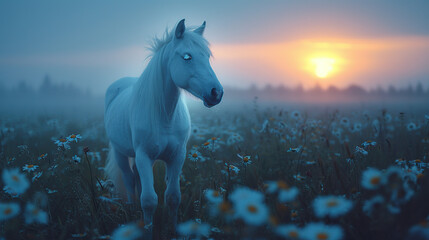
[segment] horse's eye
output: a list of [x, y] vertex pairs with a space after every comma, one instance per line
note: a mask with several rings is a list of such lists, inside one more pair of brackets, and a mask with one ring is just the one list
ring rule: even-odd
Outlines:
[[192, 58], [193, 57], [189, 54], [185, 54], [183, 58], [185, 60], [191, 60]]

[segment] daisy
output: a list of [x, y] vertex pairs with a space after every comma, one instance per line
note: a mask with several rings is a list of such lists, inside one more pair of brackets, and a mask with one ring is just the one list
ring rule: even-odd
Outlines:
[[230, 146], [237, 143], [245, 141], [244, 140], [244, 139], [241, 135], [237, 133], [232, 133], [234, 134], [231, 134], [228, 138], [226, 142], [228, 146]]
[[374, 141], [368, 140], [363, 143], [362, 144], [363, 147], [365, 148], [373, 146], [377, 145], [376, 144], [376, 142]]
[[300, 175], [299, 173], [295, 175], [292, 177], [298, 181], [302, 181], [301, 180], [305, 179], [305, 177]]
[[223, 202], [223, 197], [218, 191], [210, 189], [206, 189], [205, 192], [205, 196], [208, 201], [213, 204], [221, 204], [219, 203]]
[[32, 178], [32, 182], [33, 182], [38, 179], [42, 176], [43, 172], [38, 172], [37, 174], [36, 172]]
[[291, 117], [295, 120], [296, 120], [296, 121], [301, 119], [301, 115], [299, 111], [294, 111], [291, 113]]
[[357, 153], [359, 153], [363, 155], [368, 155], [368, 152], [364, 149], [358, 146], [356, 146], [355, 151]]
[[14, 217], [18, 215], [20, 211], [20, 207], [18, 203], [0, 203], [0, 221], [4, 221]]
[[248, 165], [252, 163], [252, 161], [250, 159], [252, 158], [249, 156], [243, 156], [239, 154], [236, 155], [242, 160], [242, 161], [244, 165]]
[[142, 237], [143, 233], [136, 223], [129, 223], [131, 224], [124, 225], [117, 228], [113, 233], [111, 237], [112, 240], [134, 240], [139, 239]]
[[229, 164], [229, 165], [225, 163], [228, 167], [230, 171], [231, 172], [235, 172], [233, 173], [238, 174], [240, 170], [239, 168], [231, 164]]
[[313, 202], [313, 208], [316, 216], [320, 218], [327, 216], [335, 218], [346, 213], [350, 211], [353, 205], [351, 201], [343, 197], [330, 195], [331, 196], [318, 196]]
[[362, 129], [362, 124], [360, 123], [355, 123], [353, 126], [353, 132], [360, 132]]
[[202, 156], [202, 154], [198, 151], [196, 147], [193, 147], [190, 151], [190, 153], [188, 155], [189, 159], [194, 162], [199, 161], [203, 162], [207, 159], [206, 158]]
[[23, 171], [31, 172], [36, 170], [38, 167], [39, 166], [31, 164], [26, 164], [23, 168], [22, 167]]
[[52, 190], [48, 188], [45, 188], [45, 189], [49, 195], [50, 194], [56, 193], [59, 191], [55, 190]]
[[340, 121], [340, 124], [346, 127], [348, 127], [350, 125], [350, 121], [347, 117], [343, 117]]
[[364, 213], [368, 216], [371, 216], [375, 207], [380, 206], [384, 203], [385, 200], [384, 200], [383, 196], [379, 195], [377, 195], [372, 198], [368, 200], [364, 201], [362, 209]]
[[337, 240], [342, 239], [343, 235], [343, 231], [340, 226], [332, 225], [326, 225], [322, 223], [308, 223], [303, 229], [301, 233], [302, 234], [302, 238], [308, 240]]
[[46, 153], [42, 154], [38, 157], [38, 159], [39, 161], [43, 159], [47, 159], [45, 158], [49, 155]]
[[260, 201], [250, 200], [246, 200], [241, 203], [235, 205], [236, 214], [235, 217], [243, 219], [245, 223], [250, 224], [248, 225], [258, 226], [263, 224], [266, 223], [269, 217], [269, 213], [268, 209], [266, 205]]
[[291, 188], [281, 189], [279, 192], [278, 198], [279, 202], [283, 203], [288, 202], [294, 201], [296, 198], [299, 192], [298, 188], [296, 187], [289, 187]]
[[286, 151], [289, 152], [294, 152], [295, 153], [300, 152], [301, 148], [302, 147], [297, 147], [295, 148], [290, 148]]
[[2, 175], [5, 186], [5, 190], [6, 188], [10, 193], [17, 194], [23, 194], [28, 188], [30, 184], [24, 174], [20, 173], [18, 169], [13, 169], [7, 170], [9, 169], [4, 169], [3, 171], [3, 175]]
[[27, 203], [25, 211], [25, 220], [26, 224], [37, 223], [43, 224], [47, 224], [48, 222], [48, 216], [46, 212], [40, 209], [35, 205], [31, 203]]
[[70, 142], [76, 142], [77, 144], [78, 140], [80, 140], [82, 138], [80, 134], [71, 134], [71, 135], [67, 137], [67, 140]]
[[383, 176], [381, 171], [378, 170], [373, 168], [369, 168], [363, 172], [362, 179], [361, 183], [364, 188], [371, 190], [377, 189], [381, 185]]
[[407, 130], [409, 131], [413, 131], [417, 129], [417, 127], [415, 123], [411, 122], [407, 124]]
[[229, 196], [230, 201], [231, 200], [234, 205], [238, 205], [243, 203], [243, 201], [260, 202], [262, 202], [264, 199], [264, 195], [260, 192], [253, 190], [250, 189], [246, 187], [238, 187], [240, 188], [236, 188]]
[[275, 230], [276, 234], [282, 237], [289, 239], [301, 239], [301, 231], [296, 225], [290, 224], [286, 224], [284, 225], [280, 225], [275, 228]]
[[205, 223], [197, 223], [196, 221], [190, 220], [189, 221], [182, 223], [177, 226], [177, 231], [180, 235], [185, 236], [196, 236], [197, 238], [203, 236], [208, 237], [210, 233], [210, 225]]
[[69, 141], [67, 139], [63, 138], [56, 140], [53, 142], [59, 147], [63, 147], [65, 149], [70, 149]]
[[75, 155], [72, 157], [72, 160], [76, 163], [80, 163], [81, 162], [81, 158], [79, 156]]

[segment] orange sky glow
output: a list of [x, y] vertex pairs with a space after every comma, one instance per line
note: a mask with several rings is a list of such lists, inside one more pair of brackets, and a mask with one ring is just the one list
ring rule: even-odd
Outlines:
[[[277, 43], [242, 44], [230, 45], [214, 44], [212, 48], [214, 55], [214, 66], [222, 70], [228, 78], [239, 71], [240, 76], [234, 76], [244, 82], [249, 81], [257, 85], [264, 85], [264, 79], [270, 79], [271, 85], [283, 84], [287, 86], [295, 86], [301, 83], [304, 88], [310, 88], [318, 84], [323, 88], [333, 85], [337, 87], [346, 87], [351, 84], [357, 84], [365, 87], [369, 84], [373, 87], [374, 81], [383, 86], [383, 79], [393, 80], [397, 85], [405, 84], [413, 80], [414, 74], [429, 73], [427, 65], [429, 58], [429, 37], [408, 37], [367, 39], [345, 38], [335, 37], [337, 38], [316, 38]], [[329, 68], [324, 77], [318, 76], [316, 62], [322, 60], [322, 64], [318, 67]]]

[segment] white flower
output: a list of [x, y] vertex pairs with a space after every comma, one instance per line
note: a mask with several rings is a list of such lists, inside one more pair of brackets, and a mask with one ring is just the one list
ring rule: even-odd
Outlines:
[[22, 167], [23, 171], [31, 172], [36, 170], [38, 167], [38, 165], [28, 164], [24, 164], [26, 165]]
[[244, 165], [248, 165], [252, 163], [252, 161], [250, 159], [252, 158], [249, 156], [243, 156], [239, 154], [236, 155], [242, 160], [242, 161]]
[[264, 200], [264, 195], [260, 192], [253, 190], [250, 189], [246, 187], [238, 187], [240, 188], [236, 188], [229, 196], [229, 198], [233, 204], [241, 204], [245, 201], [249, 201], [254, 202], [256, 201], [261, 202]]
[[299, 192], [298, 188], [296, 187], [290, 187], [292, 188], [285, 189], [281, 189], [279, 192], [278, 198], [279, 202], [283, 203], [288, 202], [294, 201]]
[[82, 138], [80, 134], [71, 134], [71, 135], [67, 137], [67, 140], [70, 142], [75, 142], [77, 143], [79, 139], [80, 139]]
[[13, 169], [7, 170], [9, 169], [4, 169], [3, 172], [3, 180], [5, 185], [5, 189], [7, 189], [10, 193], [17, 194], [19, 195], [24, 193], [28, 188], [30, 184], [28, 180], [25, 176], [24, 174], [20, 173], [18, 169]]
[[247, 200], [243, 201], [239, 204], [235, 204], [235, 207], [236, 213], [235, 217], [243, 219], [245, 223], [250, 224], [248, 225], [258, 226], [263, 224], [267, 221], [269, 216], [269, 212], [267, 206], [263, 203], [261, 201], [257, 201], [253, 200], [253, 201], [252, 201]]
[[81, 162], [81, 158], [79, 156], [75, 155], [72, 157], [72, 160], [77, 163], [80, 163]]
[[415, 123], [411, 122], [407, 124], [407, 130], [409, 131], [413, 131], [417, 129], [417, 127]]
[[369, 216], [372, 215], [373, 210], [376, 205], [381, 205], [385, 201], [382, 195], [377, 195], [372, 198], [368, 200], [364, 201], [362, 209], [365, 214]]
[[139, 239], [142, 237], [143, 233], [136, 223], [132, 223], [118, 227], [113, 233], [112, 236], [112, 240], [134, 240]]
[[210, 189], [206, 189], [208, 190], [205, 190], [205, 196], [208, 201], [213, 204], [219, 204], [223, 201], [223, 197], [222, 196], [218, 191]]
[[319, 218], [327, 216], [335, 218], [346, 213], [350, 211], [353, 205], [351, 201], [341, 196], [335, 196], [331, 195], [329, 196], [320, 196], [316, 198], [313, 202], [313, 206], [315, 214]]
[[355, 151], [357, 153], [359, 153], [363, 155], [368, 155], [368, 152], [364, 149], [358, 146], [356, 146]]
[[275, 228], [275, 231], [278, 235], [287, 239], [301, 239], [301, 229], [299, 229], [296, 225], [290, 224], [286, 224], [288, 225], [280, 225]]
[[322, 223], [310, 223], [306, 225], [302, 231], [302, 238], [306, 240], [337, 240], [342, 239], [343, 235], [343, 231], [340, 226], [332, 225], [326, 225]]
[[32, 182], [33, 182], [38, 179], [42, 176], [43, 172], [38, 172], [37, 174], [36, 172], [32, 178]]
[[35, 205], [31, 203], [27, 203], [25, 211], [25, 220], [26, 224], [37, 223], [43, 224], [47, 224], [48, 222], [48, 216], [46, 212], [40, 209]]
[[229, 169], [229, 171], [234, 173], [237, 174], [239, 173], [240, 169], [237, 167], [231, 164], [228, 165], [226, 162], [225, 164]]
[[59, 139], [53, 142], [59, 147], [62, 147], [66, 149], [70, 149], [69, 141], [67, 139], [63, 138]]
[[194, 236], [198, 237], [203, 236], [208, 237], [210, 233], [210, 225], [205, 223], [197, 223], [196, 221], [190, 220], [188, 221], [177, 225], [177, 231], [180, 235], [185, 236]]
[[18, 203], [0, 203], [0, 221], [8, 220], [9, 219], [14, 217], [18, 215], [20, 211], [20, 207]]
[[372, 190], [376, 189], [381, 185], [382, 181], [381, 181], [383, 176], [381, 171], [378, 170], [373, 168], [369, 168], [363, 172], [362, 179], [361, 183], [363, 187], [367, 189]]
[[41, 154], [38, 158], [38, 160], [47, 159], [45, 158], [49, 155], [46, 153], [45, 154]]
[[189, 159], [194, 162], [200, 161], [201, 162], [207, 161], [206, 160], [206, 158], [202, 156], [202, 154], [197, 150], [198, 148], [194, 146], [190, 151], [190, 153], [188, 155]]
[[299, 111], [294, 111], [291, 113], [291, 117], [295, 120], [300, 120], [301, 119], [301, 115]]

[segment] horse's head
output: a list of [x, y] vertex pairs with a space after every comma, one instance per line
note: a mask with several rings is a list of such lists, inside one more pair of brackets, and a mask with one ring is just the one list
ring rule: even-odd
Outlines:
[[216, 105], [221, 101], [223, 94], [223, 88], [216, 76], [210, 64], [211, 51], [208, 47], [208, 42], [202, 37], [205, 27], [205, 22], [199, 27], [192, 31], [186, 31], [186, 30], [183, 18], [176, 27], [172, 42], [172, 50], [169, 60], [169, 70], [172, 79], [177, 86], [186, 90], [203, 101], [206, 107], [211, 107]]

